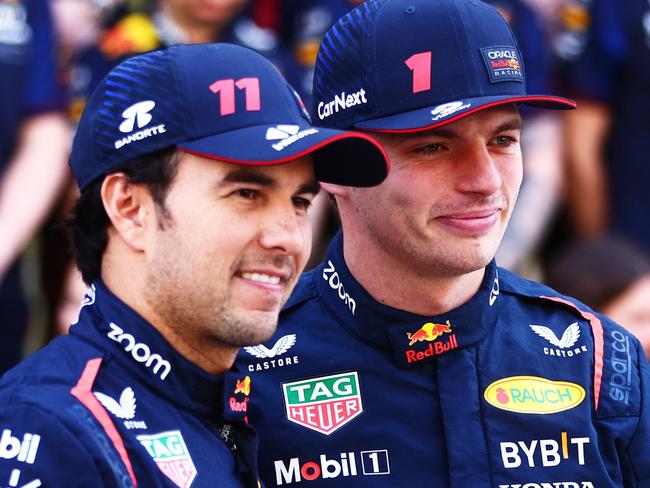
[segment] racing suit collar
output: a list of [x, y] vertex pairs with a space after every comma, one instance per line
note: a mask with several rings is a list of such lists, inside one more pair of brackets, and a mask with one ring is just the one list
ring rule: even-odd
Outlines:
[[71, 328], [70, 333], [80, 336], [91, 343], [101, 343], [101, 349], [108, 351], [104, 361], [117, 361], [130, 372], [130, 376], [143, 383], [169, 401], [181, 408], [208, 419], [214, 419], [222, 415], [233, 420], [243, 419], [246, 412], [239, 408], [237, 412], [231, 412], [230, 403], [236, 387], [230, 384], [231, 377], [226, 387], [223, 378], [206, 372], [179, 354], [154, 327], [112, 293], [101, 281], [96, 280], [83, 299], [78, 322]]
[[394, 308], [376, 301], [350, 273], [343, 256], [343, 235], [340, 231], [332, 241], [324, 262], [315, 272], [318, 291], [323, 301], [345, 327], [364, 341], [391, 352], [396, 365], [407, 368], [432, 361], [437, 357], [475, 344], [483, 338], [487, 330], [493, 327], [498, 314], [499, 300], [499, 285], [497, 268], [494, 259], [487, 267], [483, 282], [478, 292], [469, 301], [457, 308], [446, 313], [434, 316], [425, 316]]

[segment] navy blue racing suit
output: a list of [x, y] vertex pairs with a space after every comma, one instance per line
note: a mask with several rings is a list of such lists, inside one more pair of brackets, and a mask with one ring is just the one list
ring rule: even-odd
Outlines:
[[29, 488], [46, 487], [210, 487], [231, 488], [258, 487], [256, 460], [257, 440], [253, 429], [246, 424], [246, 412], [251, 378], [210, 375], [177, 353], [154, 328], [110, 292], [100, 281], [85, 296], [78, 323], [71, 327], [69, 336], [59, 338], [31, 356], [4, 376], [0, 385], [0, 486]]
[[250, 374], [256, 391], [247, 411], [260, 436], [260, 473], [267, 486], [351, 487], [576, 488], [650, 487], [650, 368], [637, 339], [606, 318], [540, 284], [527, 281], [489, 263], [481, 289], [467, 304], [439, 316], [421, 316], [386, 306], [373, 299], [348, 271], [342, 253], [342, 234], [337, 235], [323, 264], [304, 275], [282, 313], [278, 332], [267, 344], [243, 349], [235, 364], [240, 376]]

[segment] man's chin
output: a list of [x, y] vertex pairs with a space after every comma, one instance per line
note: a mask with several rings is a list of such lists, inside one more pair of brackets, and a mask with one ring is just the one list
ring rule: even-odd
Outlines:
[[277, 328], [279, 310], [270, 311], [250, 310], [240, 312], [243, 319], [241, 323], [244, 324], [245, 330], [242, 331], [242, 336], [246, 338], [240, 346], [258, 345], [267, 341], [273, 336]]

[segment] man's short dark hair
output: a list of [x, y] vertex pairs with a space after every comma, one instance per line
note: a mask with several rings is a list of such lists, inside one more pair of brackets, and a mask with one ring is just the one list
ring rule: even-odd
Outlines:
[[[98, 178], [83, 190], [75, 206], [73, 216], [69, 224], [73, 245], [76, 264], [82, 275], [83, 280], [88, 284], [101, 276], [101, 267], [103, 255], [108, 241], [108, 228], [110, 221], [105, 211], [101, 197], [101, 189], [104, 178]], [[176, 174], [178, 165], [178, 151], [174, 146], [141, 156], [110, 172], [125, 172], [129, 183], [144, 184], [150, 193], [156, 205], [159, 226], [163, 227], [168, 214], [165, 204], [165, 199], [170, 186]]]

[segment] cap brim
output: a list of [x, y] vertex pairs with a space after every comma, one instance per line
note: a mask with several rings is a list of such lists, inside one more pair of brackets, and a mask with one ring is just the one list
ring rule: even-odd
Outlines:
[[[354, 128], [378, 132], [414, 132], [427, 130], [448, 124], [482, 110], [511, 103], [522, 103], [530, 106], [548, 109], [563, 110], [576, 109], [576, 102], [562, 97], [535, 95], [526, 95], [524, 96], [500, 96], [480, 97], [460, 100], [447, 104], [442, 103], [436, 106], [430, 106], [411, 111], [359, 122], [355, 124]], [[444, 105], [453, 105], [450, 110], [439, 113], [432, 113], [438, 108]]]
[[[389, 170], [388, 157], [384, 150], [371, 136], [357, 132], [348, 132], [317, 127], [274, 124], [248, 127], [179, 144], [179, 149], [188, 153], [212, 159], [255, 166], [265, 166], [282, 164], [313, 153], [316, 178], [320, 181], [349, 186], [367, 187], [377, 185], [385, 179]], [[282, 128], [293, 128], [289, 133]], [[271, 132], [271, 140], [266, 139]]]

